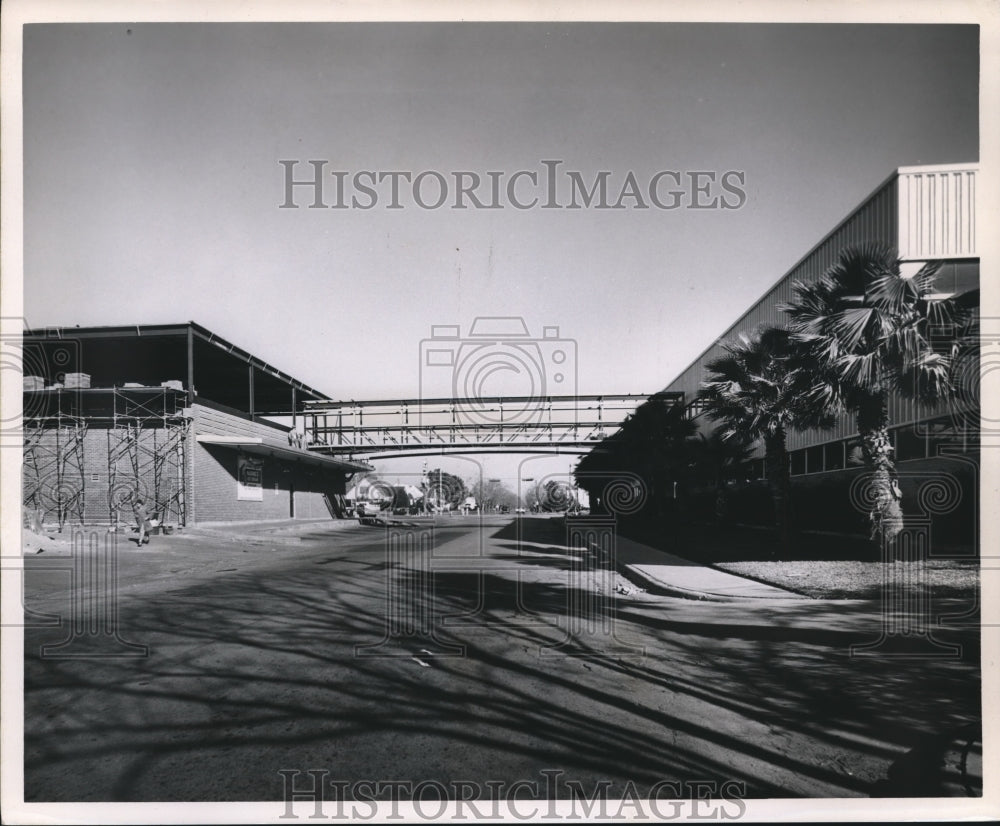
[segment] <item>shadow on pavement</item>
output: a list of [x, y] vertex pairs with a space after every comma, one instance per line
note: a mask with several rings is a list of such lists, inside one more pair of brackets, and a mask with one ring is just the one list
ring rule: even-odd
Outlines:
[[[53, 639], [53, 631], [26, 630], [25, 693], [25, 794], [28, 801], [278, 801], [282, 789], [279, 769], [325, 768], [337, 779], [537, 780], [542, 769], [559, 769], [589, 789], [600, 780], [612, 782], [611, 800], [631, 781], [641, 792], [660, 780], [740, 780], [750, 797], [853, 796], [887, 792], [885, 769], [929, 733], [954, 730], [979, 718], [978, 639], [969, 631], [963, 661], [912, 662], [848, 657], [848, 644], [863, 641], [873, 626], [844, 607], [796, 605], [750, 616], [745, 608], [631, 600], [571, 584], [553, 555], [551, 578], [541, 578], [544, 560], [501, 554], [490, 559], [495, 566], [431, 570], [369, 556], [364, 564], [290, 564], [286, 570], [241, 571], [186, 587], [131, 596], [121, 604], [122, 627], [152, 650], [145, 660], [39, 660], [38, 646]], [[530, 539], [570, 556], [554, 520], [537, 520]], [[493, 538], [511, 538], [508, 525]]]

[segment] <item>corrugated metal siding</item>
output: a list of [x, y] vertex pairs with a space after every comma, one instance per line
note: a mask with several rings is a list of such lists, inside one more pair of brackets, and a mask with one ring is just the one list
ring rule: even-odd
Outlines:
[[787, 434], [787, 446], [790, 451], [828, 441], [837, 441], [855, 436], [857, 432], [853, 417], [847, 414], [841, 414], [830, 431], [814, 429], [803, 431], [792, 431]]
[[894, 242], [897, 232], [897, 206], [896, 179], [893, 178], [881, 187], [793, 268], [741, 318], [722, 334], [717, 342], [665, 389], [684, 391], [686, 400], [691, 400], [698, 392], [706, 363], [722, 354], [721, 342], [743, 331], [750, 331], [762, 325], [780, 326], [785, 323], [785, 316], [777, 308], [777, 304], [788, 301], [792, 294], [792, 282], [796, 280], [812, 281], [819, 277], [833, 262], [844, 247], [874, 240]]
[[975, 225], [975, 194], [976, 168], [968, 168], [913, 171], [901, 170], [899, 176], [899, 248], [901, 257], [920, 260], [948, 258], [977, 257]]
[[[975, 257], [975, 165], [938, 169], [903, 169], [877, 190], [806, 256], [734, 324], [722, 334], [717, 342], [665, 389], [684, 392], [686, 401], [690, 402], [698, 392], [706, 363], [722, 354], [720, 342], [764, 324], [779, 326], [787, 321], [776, 305], [790, 300], [792, 283], [797, 280], [808, 282], [815, 280], [833, 263], [843, 248], [870, 241], [882, 241], [896, 246], [903, 258]], [[857, 430], [853, 419], [846, 414], [840, 416], [833, 429], [828, 431], [813, 430], [788, 433], [788, 447], [792, 450], [820, 443], [855, 437]], [[912, 423], [933, 414], [908, 400], [892, 397], [890, 401], [890, 420], [895, 425]]]

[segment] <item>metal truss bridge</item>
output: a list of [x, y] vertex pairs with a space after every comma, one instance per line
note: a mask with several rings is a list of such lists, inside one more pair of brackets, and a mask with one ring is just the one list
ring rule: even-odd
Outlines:
[[[362, 401], [307, 401], [305, 413], [308, 449], [330, 455], [363, 455], [370, 458], [468, 453], [588, 453], [602, 440], [613, 433], [637, 407], [651, 397], [646, 394], [527, 397], [450, 398]], [[683, 393], [659, 393], [654, 396], [682, 403]]]

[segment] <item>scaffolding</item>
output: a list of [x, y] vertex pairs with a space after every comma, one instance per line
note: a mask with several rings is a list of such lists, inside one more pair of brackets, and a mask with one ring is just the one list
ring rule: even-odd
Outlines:
[[134, 388], [117, 388], [112, 400], [111, 421], [107, 431], [108, 447], [108, 495], [109, 521], [117, 527], [123, 519], [130, 524], [134, 519], [132, 514], [134, 503], [142, 499], [147, 505], [147, 510], [165, 523], [186, 524], [185, 450], [188, 433], [188, 421], [183, 415], [183, 393], [162, 387], [162, 393], [147, 393]]
[[85, 520], [86, 493], [84, 451], [88, 422], [80, 417], [63, 414], [58, 406], [55, 415], [24, 420], [24, 506], [38, 515], [33, 521], [42, 522], [46, 514], [54, 514], [60, 533], [67, 522], [83, 524]]
[[145, 428], [135, 423], [126, 423], [107, 430], [108, 446], [108, 502], [110, 523], [117, 526], [123, 521], [131, 522], [134, 503], [141, 500], [145, 502], [150, 513], [156, 514], [161, 521], [184, 525], [186, 521], [186, 510], [184, 476], [184, 454], [186, 438], [186, 427], [170, 423], [164, 427]]
[[[112, 526], [134, 522], [132, 511], [136, 500], [145, 501], [148, 512], [157, 514], [163, 523], [187, 524], [185, 456], [189, 425], [184, 409], [186, 392], [176, 387], [115, 387], [76, 389], [55, 388], [25, 392], [25, 395], [45, 394], [31, 400], [34, 411], [24, 419], [24, 505], [31, 510], [40, 511], [39, 518], [51, 521], [54, 514], [61, 532], [67, 522], [82, 524], [107, 520]], [[106, 430], [106, 490], [100, 490], [102, 473], [96, 472], [103, 457], [91, 455], [85, 465], [84, 449], [102, 451], [88, 434], [101, 429]], [[106, 498], [106, 515], [97, 516]], [[87, 511], [88, 485], [92, 510]]]

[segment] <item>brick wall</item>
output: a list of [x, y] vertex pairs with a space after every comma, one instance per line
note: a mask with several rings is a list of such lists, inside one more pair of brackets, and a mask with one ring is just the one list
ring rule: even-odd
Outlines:
[[[65, 524], [110, 524], [118, 520], [126, 524], [133, 523], [132, 502], [136, 497], [143, 498], [151, 511], [160, 511], [168, 524], [183, 524], [184, 483], [181, 476], [183, 451], [190, 443], [189, 437], [180, 442], [181, 431], [162, 428], [137, 429], [97, 427], [90, 426], [83, 430], [72, 428], [49, 428], [26, 440], [23, 470], [23, 501], [28, 508], [41, 510], [45, 525], [58, 525], [61, 509]], [[187, 437], [187, 427], [182, 427], [183, 434]], [[153, 462], [156, 455], [161, 461]]]
[[[244, 501], [237, 498], [238, 459], [241, 452], [234, 447], [198, 443], [192, 439], [191, 460], [193, 504], [189, 510], [190, 522], [246, 521], [295, 518], [315, 518], [329, 516], [322, 496], [345, 493], [345, 477], [339, 471], [304, 462], [247, 454], [262, 463], [262, 501]], [[287, 428], [247, 419], [196, 403], [192, 409], [196, 434], [263, 439], [265, 444], [288, 448]]]
[[[49, 429], [39, 432], [31, 447], [26, 447], [23, 471], [23, 498], [26, 508], [41, 510], [45, 526], [58, 526], [61, 509], [65, 525], [133, 524], [132, 503], [137, 496], [143, 499], [151, 512], [161, 512], [164, 523], [178, 525], [202, 522], [305, 518], [321, 518], [329, 515], [323, 497], [346, 492], [344, 473], [309, 462], [259, 456], [263, 466], [263, 493], [261, 502], [237, 500], [237, 465], [239, 453], [235, 448], [199, 444], [194, 437], [200, 433], [262, 439], [266, 444], [288, 449], [288, 429], [196, 404], [191, 410], [193, 424], [182, 426], [181, 431], [158, 428], [135, 429], [98, 427]], [[153, 462], [154, 455], [167, 456], [167, 461]], [[57, 470], [57, 456], [61, 461], [62, 471]]]

